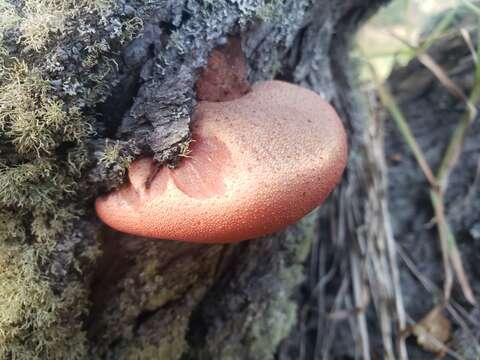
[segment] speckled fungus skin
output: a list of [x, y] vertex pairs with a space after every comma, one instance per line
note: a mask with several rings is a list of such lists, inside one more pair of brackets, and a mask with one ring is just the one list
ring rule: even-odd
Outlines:
[[218, 102], [200, 101], [196, 107], [191, 152], [174, 170], [164, 167], [159, 170], [148, 189], [145, 185], [155, 166], [151, 158], [145, 158], [135, 161], [129, 169], [129, 182], [120, 189], [96, 200], [96, 211], [100, 218], [111, 227], [126, 233], [148, 237], [204, 243], [227, 243], [260, 237], [275, 232], [297, 221], [324, 201], [339, 180], [346, 164], [347, 153], [346, 136], [341, 122], [333, 108], [319, 96], [313, 92], [298, 86], [279, 81], [266, 81], [255, 84], [248, 93], [232, 100]]

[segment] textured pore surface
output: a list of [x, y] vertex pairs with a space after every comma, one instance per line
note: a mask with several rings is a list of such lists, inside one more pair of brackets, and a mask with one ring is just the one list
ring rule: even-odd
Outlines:
[[144, 185], [152, 170], [152, 161], [146, 158], [135, 163], [129, 172], [131, 184], [97, 201], [97, 212], [103, 221], [118, 230], [133, 234], [151, 237], [198, 242], [233, 242], [270, 234], [298, 220], [323, 202], [338, 181], [346, 162], [346, 142], [344, 130], [336, 114], [331, 107], [313, 92], [280, 81], [270, 81], [257, 84], [250, 93], [236, 100], [225, 102], [201, 102], [196, 109], [195, 116], [194, 141], [190, 155], [174, 170], [162, 168], [148, 189]]

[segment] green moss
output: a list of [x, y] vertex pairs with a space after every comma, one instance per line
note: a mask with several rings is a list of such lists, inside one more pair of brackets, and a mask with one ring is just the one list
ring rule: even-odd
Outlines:
[[[279, 294], [272, 302], [268, 303], [264, 312], [262, 321], [256, 318], [251, 322], [251, 328], [246, 340], [252, 354], [256, 354], [258, 359], [273, 359], [274, 350], [278, 345], [288, 334], [296, 320], [297, 305], [288, 298], [288, 294]], [[236, 355], [232, 354], [232, 357]]]
[[185, 348], [185, 334], [188, 323], [187, 321], [180, 322], [179, 320], [175, 327], [170, 328], [171, 332], [159, 340], [150, 342], [146, 339], [141, 338], [141, 340], [132, 342], [120, 357], [121, 360], [148, 360], [152, 359], [175, 360], [180, 359]]
[[131, 163], [134, 159], [134, 153], [131, 152], [129, 146], [118, 141], [112, 143], [107, 141], [106, 145], [103, 152], [99, 158], [99, 163], [107, 168], [118, 167], [118, 171], [124, 174]]
[[38, 70], [30, 70], [24, 62], [17, 62], [9, 70], [8, 76], [3, 79], [4, 84], [0, 89], [0, 127], [3, 131], [3, 137], [14, 145], [18, 154], [32, 158], [38, 158], [43, 156], [52, 155], [53, 151], [63, 142], [79, 142], [92, 133], [92, 125], [82, 116], [77, 106], [70, 107], [61, 100], [53, 98], [51, 86], [41, 76]]
[[25, 229], [21, 220], [21, 214], [15, 213], [12, 211], [4, 210], [0, 210], [0, 244], [11, 241], [21, 243], [25, 242], [26, 238], [26, 233]]
[[[62, 294], [56, 295], [50, 288], [48, 280], [39, 273], [37, 265], [37, 249], [23, 245], [2, 245], [0, 255], [0, 268], [2, 272], [2, 277], [0, 283], [0, 293], [2, 297], [0, 304], [0, 358], [5, 359], [9, 358], [22, 359], [64, 359], [65, 354], [69, 354], [67, 359], [81, 359], [86, 345], [84, 336], [78, 324], [75, 320], [84, 315], [81, 309], [86, 309], [85, 303], [76, 303], [84, 301], [85, 295], [77, 284], [71, 284], [63, 290]], [[72, 322], [60, 324], [61, 314], [66, 318], [67, 313]]]
[[49, 0], [45, 1], [39, 0], [26, 0], [22, 8], [21, 15], [21, 19], [19, 22], [19, 28], [22, 34], [19, 39], [25, 44], [25, 50], [31, 50], [38, 51], [44, 49], [48, 42], [52, 40], [51, 34], [65, 31], [65, 20], [69, 14], [68, 3], [67, 1], [53, 1]]
[[98, 255], [98, 248], [91, 230], [76, 227], [75, 222], [80, 221], [89, 202], [85, 170], [91, 161], [86, 142], [94, 133], [94, 106], [110, 94], [116, 69], [115, 51], [133, 36], [143, 24], [133, 15], [124, 15], [116, 2], [88, 0], [34, 0], [14, 1], [0, 0], [0, 359], [82, 359], [87, 357], [87, 340], [82, 328], [82, 321], [88, 311], [88, 277], [85, 272]]
[[98, 167], [97, 165], [98, 176], [106, 181], [107, 190], [111, 190], [119, 186], [123, 183], [127, 170], [131, 163], [140, 153], [140, 149], [138, 148], [133, 140], [127, 142], [117, 141], [112, 142], [107, 139], [103, 148], [103, 149], [98, 156]]

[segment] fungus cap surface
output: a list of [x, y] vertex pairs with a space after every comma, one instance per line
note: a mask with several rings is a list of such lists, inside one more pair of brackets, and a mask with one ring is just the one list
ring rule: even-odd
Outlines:
[[235, 100], [220, 102], [200, 101], [196, 107], [191, 152], [175, 169], [161, 168], [147, 189], [145, 184], [155, 166], [151, 157], [135, 161], [129, 168], [129, 183], [118, 190], [97, 199], [96, 204], [97, 213], [104, 222], [117, 230], [136, 235], [156, 238], [207, 243], [235, 242], [271, 234], [297, 221], [324, 201], [338, 181], [345, 167], [347, 155], [346, 135], [340, 120], [332, 107], [313, 92], [294, 85], [278, 81], [266, 81], [254, 85], [249, 93]]

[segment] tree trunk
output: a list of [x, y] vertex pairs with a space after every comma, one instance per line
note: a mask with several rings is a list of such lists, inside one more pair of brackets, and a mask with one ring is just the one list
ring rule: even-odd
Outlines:
[[[356, 102], [356, 90], [350, 87], [349, 43], [357, 28], [385, 0], [249, 1], [178, 1], [98, 3], [30, 1], [0, 4], [1, 55], [0, 126], [3, 130], [0, 151], [0, 247], [0, 357], [22, 359], [245, 359], [302, 358], [318, 350], [299, 346], [298, 336], [328, 342], [332, 332], [306, 333], [305, 313], [299, 312], [298, 302], [306, 297], [298, 288], [305, 278], [304, 263], [314, 243], [311, 262], [324, 266], [333, 250], [331, 244], [345, 250], [364, 218], [357, 213], [364, 191], [358, 178], [363, 161], [357, 157], [364, 140], [363, 115]], [[275, 78], [285, 80], [314, 90], [335, 106], [349, 132], [351, 159], [343, 180], [328, 204], [276, 235], [232, 245], [198, 245], [133, 237], [104, 228], [93, 213], [94, 196], [118, 186], [124, 180], [126, 168], [135, 156], [151, 153], [160, 164], [174, 164], [190, 134], [191, 115], [195, 104], [194, 83], [211, 50], [225, 43], [228, 35], [239, 38], [248, 63], [249, 82]], [[317, 282], [317, 268], [308, 281]], [[325, 289], [318, 287], [318, 302]], [[354, 350], [351, 340], [343, 339]], [[343, 347], [340, 339], [334, 346]], [[288, 340], [282, 343], [296, 325]]]

